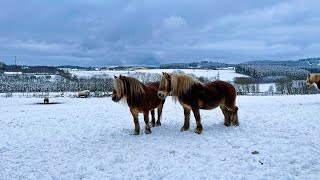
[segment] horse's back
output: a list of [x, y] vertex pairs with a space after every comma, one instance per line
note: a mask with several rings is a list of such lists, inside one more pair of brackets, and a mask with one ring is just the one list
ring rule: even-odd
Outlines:
[[136, 101], [132, 103], [132, 106], [134, 106], [141, 112], [147, 110], [149, 110], [154, 109], [158, 107], [162, 101], [157, 95], [158, 91], [159, 83], [155, 82], [153, 83], [149, 83], [144, 86], [144, 95], [137, 97], [139, 98], [132, 98], [136, 100]]
[[207, 85], [208, 89], [212, 91], [213, 91], [214, 94], [218, 94], [222, 96], [221, 97], [227, 100], [234, 101], [236, 97], [236, 91], [235, 87], [231, 84], [227, 82], [218, 80], [220, 81], [215, 81], [208, 84]]
[[147, 83], [146, 86], [151, 86], [157, 88], [155, 89], [159, 89], [160, 83], [161, 82], [149, 82], [151, 83]]

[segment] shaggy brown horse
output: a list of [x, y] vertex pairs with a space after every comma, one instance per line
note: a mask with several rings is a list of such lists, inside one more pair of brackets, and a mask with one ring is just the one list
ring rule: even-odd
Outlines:
[[310, 86], [313, 85], [315, 83], [317, 88], [320, 89], [320, 74], [308, 74], [306, 82], [308, 87], [312, 87]]
[[[138, 117], [138, 113], [144, 113], [144, 120], [146, 125], [145, 130], [146, 135], [151, 133], [149, 122], [149, 111], [154, 109], [158, 107], [163, 103], [163, 100], [159, 99], [157, 95], [158, 88], [149, 85], [145, 85], [136, 79], [131, 77], [125, 76], [120, 75], [119, 77], [114, 76], [115, 80], [114, 88], [112, 98], [113, 102], [125, 101], [129, 107], [134, 120], [135, 127], [134, 134], [137, 135], [140, 133], [140, 127]], [[158, 119], [158, 125], [160, 125], [160, 119]], [[159, 117], [161, 117], [161, 113], [160, 115]]]
[[180, 74], [173, 74], [163, 73], [162, 79], [160, 83], [160, 89], [159, 87], [158, 97], [164, 100], [171, 91], [174, 100], [178, 100], [184, 109], [185, 120], [181, 131], [185, 131], [189, 129], [190, 125], [189, 123], [190, 119], [190, 112], [192, 109], [197, 125], [195, 131], [196, 133], [201, 134], [202, 130], [202, 125], [200, 119], [200, 113], [199, 109], [204, 109], [208, 110], [213, 109], [220, 106], [225, 118], [224, 125], [227, 126], [234, 125], [238, 126], [239, 124], [237, 112], [238, 112], [238, 107], [235, 105], [236, 101], [236, 91], [233, 85], [223, 81], [216, 81], [206, 84], [201, 83], [200, 81], [196, 80], [189, 76]]

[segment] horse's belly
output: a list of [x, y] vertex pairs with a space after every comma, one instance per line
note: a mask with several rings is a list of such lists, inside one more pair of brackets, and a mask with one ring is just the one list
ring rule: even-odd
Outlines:
[[219, 106], [216, 105], [214, 106], [206, 106], [199, 108], [202, 109], [207, 110], [211, 110], [217, 108]]
[[190, 107], [192, 106], [188, 104], [183, 102], [184, 101], [179, 100], [180, 103], [184, 108], [192, 110], [190, 109], [193, 109]]
[[203, 101], [199, 100], [198, 105], [199, 103], [199, 108], [201, 109], [210, 110], [215, 108], [219, 106], [219, 104], [215, 103], [207, 103]]

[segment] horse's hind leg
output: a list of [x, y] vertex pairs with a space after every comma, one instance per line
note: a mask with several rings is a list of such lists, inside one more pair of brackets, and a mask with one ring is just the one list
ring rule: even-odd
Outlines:
[[130, 109], [132, 115], [134, 119], [135, 128], [134, 131], [134, 135], [139, 135], [140, 131], [140, 127], [138, 117], [138, 111], [133, 110], [135, 109]]
[[232, 124], [236, 126], [239, 126], [238, 113], [238, 107], [236, 106], [235, 105], [234, 112], [232, 112], [231, 121], [232, 119]]
[[238, 107], [234, 105], [232, 106], [227, 106], [227, 107], [231, 113], [231, 123], [232, 125], [239, 126], [238, 113]]
[[164, 102], [163, 100], [157, 109], [157, 113], [158, 117], [156, 124], [156, 126], [161, 126], [161, 123], [162, 111], [165, 100]]
[[195, 133], [201, 134], [202, 132], [202, 128], [203, 130], [202, 126], [201, 121], [199, 108], [197, 107], [192, 107], [192, 111], [193, 111], [197, 126], [196, 125]]
[[151, 125], [153, 127], [155, 127], [155, 110], [153, 110], [155, 109], [151, 110], [151, 118], [152, 116]]
[[226, 126], [230, 126], [230, 121], [231, 121], [230, 117], [230, 113], [231, 113], [225, 106], [221, 105], [220, 106], [221, 111], [222, 110], [224, 117], [224, 125]]
[[149, 123], [149, 111], [144, 111], [144, 115], [145, 127], [145, 132], [146, 134], [150, 134], [151, 132], [150, 126]]
[[189, 129], [190, 125], [190, 109], [184, 108], [184, 115], [185, 117], [184, 124], [180, 131], [187, 131]]

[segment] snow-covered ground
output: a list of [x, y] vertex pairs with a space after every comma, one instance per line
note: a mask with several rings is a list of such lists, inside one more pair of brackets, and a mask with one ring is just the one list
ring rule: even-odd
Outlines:
[[[133, 74], [137, 72], [150, 73], [156, 73], [161, 74], [162, 72], [166, 72], [170, 73], [178, 69], [149, 69], [151, 70], [146, 70], [126, 71], [71, 71], [70, 73], [77, 76], [82, 77], [88, 77], [96, 75], [107, 75], [111, 76], [115, 75], [117, 76], [121, 74], [122, 75], [126, 75]], [[219, 75], [220, 79], [226, 81], [233, 81], [234, 77], [248, 77], [245, 75], [236, 73], [234, 70], [212, 70], [192, 69], [179, 69], [188, 74], [191, 73], [195, 74], [196, 76], [213, 77], [217, 77], [219, 73]]]
[[[319, 119], [320, 95], [308, 95], [304, 96], [242, 96], [238, 97], [240, 127], [223, 127], [223, 117], [219, 108], [209, 111], [201, 111], [204, 132], [200, 135], [194, 133], [195, 121], [192, 117], [190, 131], [184, 132], [178, 131], [183, 124], [183, 111], [179, 103], [175, 104], [169, 97], [165, 104], [161, 127], [152, 128], [152, 134], [148, 135], [143, 133], [138, 136], [132, 135], [134, 125], [129, 109], [124, 105], [112, 102], [110, 98], [51, 98], [50, 101], [58, 104], [44, 105], [37, 104], [42, 102], [42, 98], [0, 98], [0, 179], [318, 179], [320, 175], [320, 126]], [[144, 122], [140, 115], [140, 127], [144, 130]]]
[[270, 90], [270, 86], [273, 86], [273, 90], [274, 92], [276, 88], [275, 83], [266, 83], [264, 84], [259, 84], [259, 92], [266, 92]]

